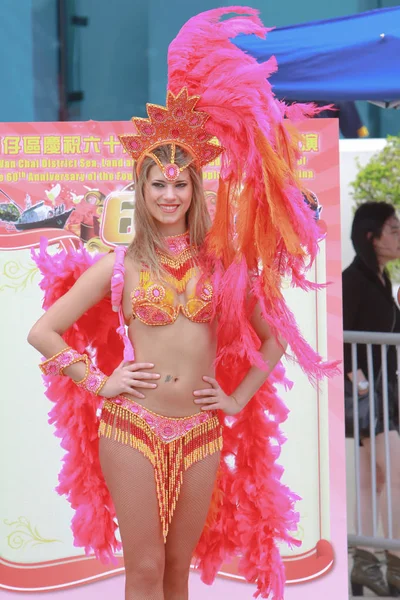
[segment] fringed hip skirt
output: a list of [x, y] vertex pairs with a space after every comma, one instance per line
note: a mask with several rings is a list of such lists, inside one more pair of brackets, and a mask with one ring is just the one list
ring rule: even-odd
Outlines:
[[194, 463], [222, 449], [222, 429], [216, 411], [204, 411], [191, 416], [174, 418], [158, 415], [126, 397], [120, 396], [115, 398], [105, 400], [102, 407], [99, 429], [99, 436], [113, 439], [138, 450], [149, 459], [154, 469], [158, 502], [164, 540], [165, 541], [178, 499], [185, 471]]

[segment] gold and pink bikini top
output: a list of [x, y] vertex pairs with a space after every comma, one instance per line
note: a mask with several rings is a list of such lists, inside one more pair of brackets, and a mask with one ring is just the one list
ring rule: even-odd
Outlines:
[[174, 323], [178, 317], [180, 313], [193, 322], [198, 323], [208, 323], [211, 321], [212, 313], [211, 301], [212, 297], [212, 288], [211, 284], [207, 282], [202, 285], [202, 290], [199, 296], [194, 292], [192, 297], [187, 298], [185, 305], [176, 301], [176, 294], [173, 288], [158, 282], [152, 282], [149, 271], [142, 271], [140, 275], [140, 283], [131, 294], [133, 316], [148, 325], [155, 326], [166, 325]]
[[[131, 292], [132, 310], [133, 317], [150, 326], [159, 326], [173, 324], [177, 319], [180, 313], [194, 323], [209, 323], [212, 318], [212, 304], [213, 290], [211, 282], [207, 280], [196, 285], [192, 294], [187, 295], [187, 285], [189, 281], [195, 278], [198, 270], [195, 262], [196, 250], [191, 246], [188, 234], [184, 234], [166, 238], [170, 252], [168, 256], [160, 252], [158, 253], [159, 259], [167, 275], [165, 284], [153, 280], [148, 270], [141, 270], [139, 285]], [[185, 304], [180, 303], [178, 296], [186, 292]]]

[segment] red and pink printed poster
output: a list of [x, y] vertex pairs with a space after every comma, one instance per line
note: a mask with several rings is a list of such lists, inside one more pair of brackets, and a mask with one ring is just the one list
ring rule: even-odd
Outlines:
[[[63, 453], [48, 421], [50, 402], [46, 399], [38, 365], [38, 355], [26, 342], [27, 332], [41, 313], [42, 294], [39, 285], [39, 274], [29, 252], [46, 236], [52, 251], [84, 245], [91, 252], [105, 252], [115, 245], [129, 243], [133, 235], [134, 190], [132, 184], [133, 161], [123, 152], [117, 135], [126, 131], [126, 124], [118, 122], [0, 124], [0, 292], [3, 406], [0, 435], [1, 453], [0, 585], [2, 597], [16, 600], [34, 591], [36, 598], [48, 598], [53, 594], [63, 600], [90, 600], [100, 598], [123, 598], [123, 556], [119, 556], [115, 565], [103, 565], [74, 546], [69, 526], [72, 512], [67, 500], [54, 491]], [[288, 581], [284, 598], [299, 600], [335, 600], [347, 597], [347, 569], [345, 467], [342, 376], [337, 376], [314, 389], [298, 367], [287, 361], [287, 373], [294, 384], [291, 391], [281, 391], [291, 413], [283, 429], [287, 438], [280, 460], [285, 469], [284, 480], [301, 498], [297, 507], [301, 516], [297, 536], [303, 545], [295, 549], [281, 546]], [[318, 258], [311, 274], [316, 282], [330, 282], [326, 289], [318, 293], [293, 290], [289, 280], [283, 282], [284, 292], [306, 338], [328, 359], [342, 359], [342, 345], [338, 128], [336, 119], [303, 121], [302, 157], [298, 165], [299, 175], [313, 195], [315, 212], [324, 235]], [[256, 587], [241, 580], [234, 563], [224, 565], [213, 587], [204, 586], [195, 570], [190, 576], [190, 600], [251, 599]], [[218, 161], [204, 169], [204, 181], [210, 214], [214, 213], [219, 166]]]

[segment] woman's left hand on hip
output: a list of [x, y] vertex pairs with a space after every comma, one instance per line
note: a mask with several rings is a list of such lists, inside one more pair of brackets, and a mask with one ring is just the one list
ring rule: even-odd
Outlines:
[[211, 386], [208, 388], [194, 391], [193, 393], [195, 397], [194, 403], [201, 406], [201, 410], [221, 410], [229, 415], [235, 415], [243, 408], [238, 403], [235, 398], [226, 394], [215, 379], [204, 375], [203, 380]]

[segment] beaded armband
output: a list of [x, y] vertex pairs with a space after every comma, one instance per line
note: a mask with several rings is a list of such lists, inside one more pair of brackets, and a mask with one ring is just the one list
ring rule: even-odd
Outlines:
[[86, 371], [85, 375], [83, 379], [79, 381], [74, 381], [78, 386], [96, 395], [99, 395], [101, 390], [105, 384], [108, 379], [108, 377], [94, 365], [88, 359], [86, 363]]
[[60, 376], [64, 375], [64, 369], [78, 362], [84, 361], [87, 364], [89, 360], [86, 354], [83, 355], [79, 353], [74, 349], [70, 347], [67, 347], [50, 358], [41, 363], [39, 366], [45, 376]]
[[106, 382], [108, 378], [105, 374], [100, 371], [96, 366], [91, 363], [87, 354], [81, 354], [71, 347], [67, 347], [52, 357], [48, 359], [39, 365], [44, 375], [49, 376], [60, 376], [64, 375], [64, 369], [78, 362], [85, 362], [86, 370], [84, 377], [79, 381], [74, 381], [78, 386], [96, 395], [98, 395]]

